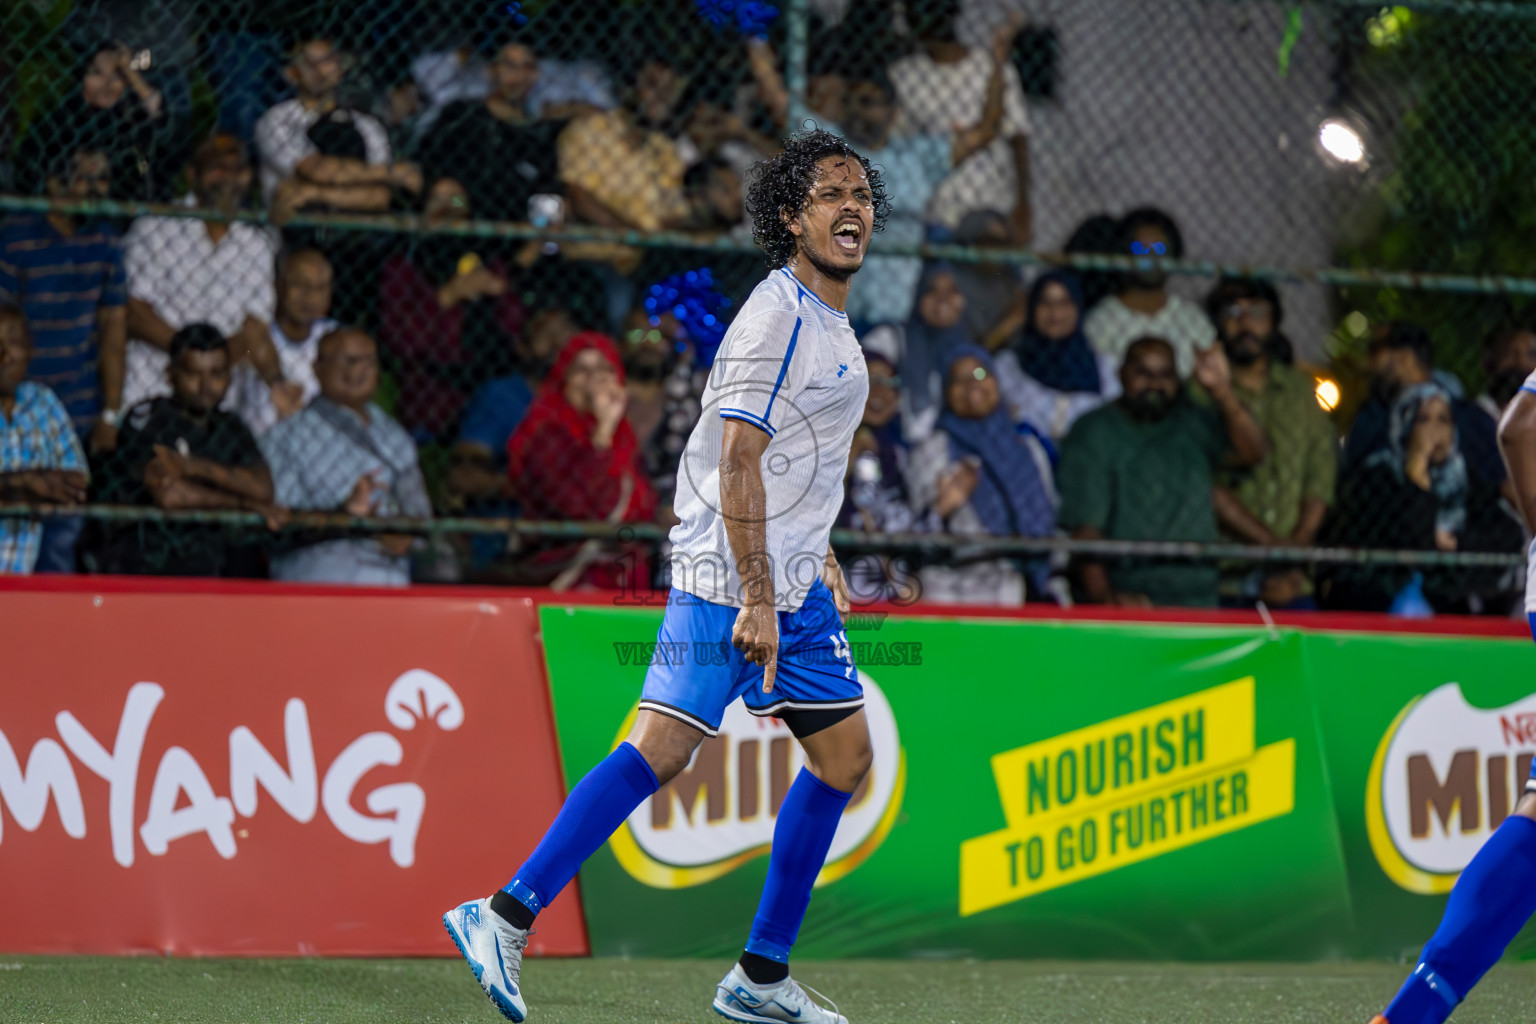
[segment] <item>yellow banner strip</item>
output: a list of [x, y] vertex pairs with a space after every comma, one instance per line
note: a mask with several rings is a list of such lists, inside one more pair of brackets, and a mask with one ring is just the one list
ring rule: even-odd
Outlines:
[[1113, 804], [1249, 758], [1254, 754], [1255, 680], [1251, 676], [992, 756], [992, 764], [1005, 818], [1010, 828], [1032, 827], [1063, 816], [1078, 816], [1093, 808]]
[[1294, 807], [1295, 740], [1287, 739], [1263, 747], [1250, 760], [1216, 768], [1122, 800], [1090, 806], [1078, 814], [1030, 822], [966, 841], [961, 846], [960, 915], [971, 915], [1187, 847], [1289, 813]]

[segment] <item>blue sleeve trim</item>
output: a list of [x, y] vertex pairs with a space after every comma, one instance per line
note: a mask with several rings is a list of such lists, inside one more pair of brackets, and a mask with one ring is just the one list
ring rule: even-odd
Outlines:
[[775, 384], [762, 419], [766, 420], [771, 414], [773, 404], [786, 377], [788, 368], [795, 352], [798, 337], [802, 324], [802, 319], [797, 317], [796, 323], [794, 328]]
[[754, 413], [739, 409], [729, 408], [722, 408], [719, 413], [722, 418], [733, 418], [748, 422], [766, 432], [771, 438], [776, 432], [766, 419]]
[[1526, 384], [1521, 386], [1519, 390], [1528, 392], [1536, 394], [1536, 387]]

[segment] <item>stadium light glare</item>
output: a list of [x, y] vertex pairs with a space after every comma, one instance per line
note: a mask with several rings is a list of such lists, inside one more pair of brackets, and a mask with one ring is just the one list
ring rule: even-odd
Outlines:
[[1363, 137], [1357, 129], [1346, 121], [1337, 117], [1330, 117], [1321, 122], [1318, 131], [1318, 142], [1324, 152], [1340, 163], [1358, 165], [1365, 161], [1366, 149]]
[[1332, 412], [1337, 408], [1341, 397], [1341, 392], [1337, 383], [1330, 379], [1322, 378], [1317, 381], [1315, 392], [1316, 399], [1320, 407], [1326, 412]]

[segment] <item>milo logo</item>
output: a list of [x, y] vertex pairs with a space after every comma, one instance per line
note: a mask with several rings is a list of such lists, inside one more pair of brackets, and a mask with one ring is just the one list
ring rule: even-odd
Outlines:
[[[739, 700], [726, 710], [718, 736], [703, 740], [686, 768], [639, 807], [609, 842], [624, 870], [642, 883], [659, 888], [683, 888], [711, 881], [770, 851], [775, 821], [793, 780], [804, 764], [803, 752], [786, 725], [779, 719], [753, 716]], [[817, 885], [827, 884], [849, 873], [870, 856], [888, 834], [900, 809], [905, 783], [905, 764], [894, 714], [881, 689], [867, 674], [860, 672], [873, 753], [873, 766], [845, 811]], [[633, 711], [616, 734], [615, 746], [625, 738], [637, 714]]]
[[1520, 796], [1536, 752], [1536, 694], [1502, 708], [1482, 709], [1469, 705], [1457, 683], [1447, 683], [1406, 705], [1381, 739], [1372, 762], [1366, 797], [1367, 829], [1371, 847], [1381, 868], [1396, 884], [1414, 893], [1446, 893], [1492, 830], [1509, 815]]

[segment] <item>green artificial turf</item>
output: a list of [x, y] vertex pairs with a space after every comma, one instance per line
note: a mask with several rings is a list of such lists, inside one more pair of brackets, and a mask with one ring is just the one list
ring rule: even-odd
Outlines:
[[[1394, 992], [1407, 968], [1385, 963], [1175, 965], [1106, 963], [886, 960], [799, 963], [795, 976], [832, 996], [853, 1024], [992, 1024], [996, 1022], [1198, 1024], [1322, 1024], [1332, 1022], [1366, 1023]], [[459, 960], [208, 960], [86, 957], [0, 957], [0, 1021], [36, 1024], [232, 1024], [236, 1022], [383, 1024], [390, 1022], [496, 1022], [501, 1020]], [[531, 961], [523, 977], [532, 1024], [662, 1024], [717, 1021], [708, 1004], [727, 963], [597, 959]], [[1528, 1024], [1536, 1007], [1536, 964], [1506, 964], [1496, 967], [1453, 1018], [1455, 1024]]]

